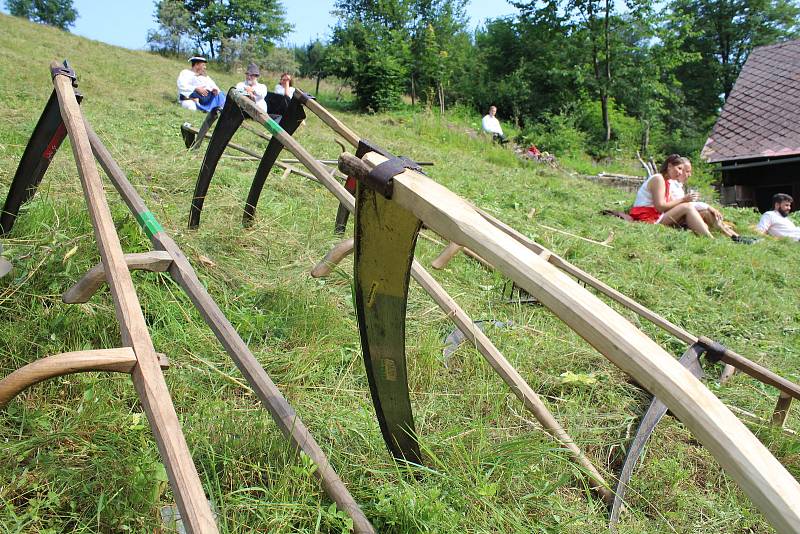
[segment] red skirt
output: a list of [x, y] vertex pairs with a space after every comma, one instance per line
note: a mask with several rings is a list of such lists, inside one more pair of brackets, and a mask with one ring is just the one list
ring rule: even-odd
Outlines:
[[645, 206], [643, 207], [635, 207], [631, 208], [629, 215], [636, 221], [654, 224], [658, 221], [662, 214], [652, 206]]

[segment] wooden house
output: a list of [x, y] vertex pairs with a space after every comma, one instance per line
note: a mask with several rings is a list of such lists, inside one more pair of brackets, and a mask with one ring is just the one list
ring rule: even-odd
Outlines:
[[771, 197], [776, 193], [788, 193], [796, 199], [795, 210], [800, 204], [800, 39], [772, 45], [757, 47], [750, 54], [701, 153], [703, 160], [720, 165], [717, 170], [721, 171], [721, 195], [723, 204], [758, 207], [761, 212], [771, 209]]

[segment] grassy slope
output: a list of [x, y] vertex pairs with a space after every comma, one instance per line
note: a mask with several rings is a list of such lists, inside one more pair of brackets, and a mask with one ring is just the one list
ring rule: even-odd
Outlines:
[[[301, 178], [275, 175], [262, 195], [255, 228], [242, 231], [239, 214], [255, 167], [252, 162], [223, 160], [212, 185], [199, 232], [184, 229], [201, 155], [185, 153], [178, 131], [183, 120], [199, 123], [201, 116], [182, 111], [174, 102], [174, 79], [183, 63], [119, 49], [0, 15], [0, 194], [5, 194], [23, 149], [51, 90], [47, 66], [52, 58], [68, 57], [79, 75], [85, 113], [166, 229], [176, 238], [229, 318], [305, 421], [371, 519], [382, 532], [581, 532], [604, 529], [605, 511], [574, 479], [574, 469], [473, 349], [462, 346], [444, 367], [440, 341], [453, 327], [420, 289], [412, 286], [409, 327], [410, 378], [418, 430], [431, 461], [416, 477], [397, 469], [382, 443], [368, 394], [350, 296], [350, 259], [329, 280], [312, 280], [306, 272], [336, 240], [330, 233], [336, 204], [320, 187]], [[336, 111], [354, 130], [396, 152], [437, 163], [431, 175], [593, 274], [693, 332], [713, 337], [796, 381], [800, 346], [796, 300], [800, 283], [796, 245], [771, 241], [748, 247], [645, 225], [629, 225], [597, 214], [598, 208], [626, 202], [628, 195], [539, 168], [520, 166], [507, 151], [463, 135], [463, 128], [422, 113], [366, 116]], [[12, 402], [0, 418], [0, 523], [10, 532], [154, 531], [159, 507], [172, 501], [154, 443], [127, 377], [92, 373], [60, 378], [35, 387]], [[294, 459], [277, 429], [178, 286], [164, 275], [133, 274], [156, 347], [172, 359], [167, 379], [196, 463], [225, 532], [274, 531], [337, 531], [343, 524], [303, 463]], [[120, 345], [107, 289], [84, 305], [64, 306], [58, 296], [98, 259], [70, 150], [65, 145], [56, 157], [35, 200], [25, 207], [12, 234], [2, 239], [17, 271], [0, 282], [0, 376], [47, 354]], [[619, 372], [541, 307], [504, 305], [500, 296], [504, 280], [461, 256], [437, 276], [473, 317], [512, 320], [513, 326], [489, 333], [602, 470], [617, 469], [646, 397]], [[680, 423], [665, 417], [636, 475], [630, 492], [632, 511], [624, 517], [621, 532], [769, 532], [759, 513]], [[739, 375], [724, 389], [707, 382], [725, 401], [766, 417], [776, 392]], [[147, 250], [149, 244], [111, 187], [107, 189], [125, 251]], [[795, 475], [800, 474], [800, 443], [766, 428], [755, 428], [760, 438]], [[338, 153], [330, 132], [313, 116], [295, 137], [320, 158]], [[545, 230], [541, 223], [600, 240], [615, 232], [611, 250]], [[595, 374], [596, 385], [568, 386], [558, 376], [565, 371]], [[677, 355], [682, 345], [644, 322], [641, 327]], [[758, 219], [754, 213], [726, 209], [726, 216], [745, 227]], [[417, 254], [426, 264], [439, 250], [422, 240]], [[212, 72], [221, 87], [234, 83], [236, 77]], [[236, 139], [254, 147], [258, 139], [243, 130]], [[336, 110], [330, 87], [321, 102]], [[795, 409], [787, 425], [800, 430]], [[213, 259], [213, 267], [199, 263], [200, 254]]]

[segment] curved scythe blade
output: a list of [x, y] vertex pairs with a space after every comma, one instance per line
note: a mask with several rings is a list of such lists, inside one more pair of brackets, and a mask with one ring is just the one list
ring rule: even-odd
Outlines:
[[200, 225], [200, 217], [205, 197], [217, 165], [228, 143], [245, 118], [242, 111], [231, 96], [232, 88], [228, 95], [217, 125], [209, 142], [197, 180], [195, 189], [191, 204], [188, 228], [195, 229]]
[[410, 271], [417, 237], [421, 223], [413, 214], [359, 182], [356, 190], [355, 243], [355, 301], [365, 365], [374, 406], [384, 439], [392, 455], [398, 459], [421, 464], [421, 455], [415, 432], [407, 381], [405, 350], [405, 320]]
[[[0, 235], [11, 231], [21, 205], [33, 197], [49, 165], [66, 136], [66, 130], [60, 112], [58, 101], [54, 91], [50, 97], [25, 149], [9, 190], [6, 201], [0, 216]], [[79, 104], [82, 97], [76, 93], [76, 98]]]
[[[609, 525], [613, 532], [618, 521], [627, 488], [637, 462], [646, 444], [658, 423], [668, 410], [665, 404], [657, 398], [653, 397], [649, 406], [642, 419], [629, 449], [615, 489], [615, 495], [611, 510]], [[699, 379], [704, 376], [699, 357], [706, 351], [700, 344], [695, 343], [687, 349], [687, 350], [678, 361]]]
[[216, 120], [218, 119], [221, 112], [220, 108], [217, 107], [208, 112], [205, 119], [201, 125], [193, 142], [190, 146], [187, 146], [188, 149], [195, 151], [200, 149], [207, 133]]
[[[278, 156], [283, 148], [283, 144], [274, 136], [269, 142], [262, 157], [253, 179], [248, 195], [243, 214], [243, 226], [248, 227], [252, 226], [257, 204], [265, 182]], [[285, 113], [280, 120], [279, 124], [287, 134], [292, 135], [306, 117], [302, 104], [296, 98], [291, 100]]]

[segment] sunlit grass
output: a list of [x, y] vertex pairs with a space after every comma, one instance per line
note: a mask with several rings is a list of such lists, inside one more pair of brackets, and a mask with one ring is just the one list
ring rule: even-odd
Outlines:
[[[7, 191], [24, 146], [51, 91], [48, 68], [50, 59], [68, 57], [79, 74], [84, 112], [163, 226], [174, 236], [227, 316], [303, 419], [379, 532], [504, 532], [581, 533], [604, 530], [607, 513], [582, 482], [569, 458], [541, 429], [474, 349], [463, 345], [444, 365], [441, 340], [454, 328], [422, 290], [412, 284], [409, 307], [408, 344], [411, 395], [427, 466], [410, 471], [392, 462], [380, 437], [364, 373], [351, 297], [352, 260], [347, 258], [331, 278], [312, 280], [308, 271], [338, 239], [331, 234], [337, 202], [316, 184], [296, 176], [271, 175], [260, 201], [254, 227], [241, 228], [241, 212], [256, 164], [223, 158], [211, 185], [199, 231], [186, 231], [189, 203], [203, 154], [186, 153], [178, 129], [184, 120], [199, 125], [203, 116], [181, 110], [174, 101], [175, 78], [184, 63], [115, 48], [0, 15], [0, 195]], [[690, 332], [709, 336], [798, 382], [799, 327], [796, 299], [800, 285], [796, 244], [767, 241], [750, 247], [600, 216], [599, 209], [627, 204], [631, 195], [574, 178], [568, 159], [561, 170], [525, 163], [475, 132], [478, 118], [405, 110], [383, 115], [356, 115], [347, 92], [325, 82], [318, 97], [356, 132], [396, 153], [435, 163], [429, 175]], [[151, 433], [127, 376], [88, 373], [51, 380], [20, 395], [0, 416], [0, 523], [8, 532], [152, 532], [160, 526], [159, 509], [174, 502]], [[225, 532], [339, 532], [345, 524], [314, 480], [309, 464], [296, 456], [191, 303], [167, 275], [137, 272], [133, 277], [156, 348], [171, 359], [166, 378], [203, 483]], [[25, 206], [12, 233], [3, 237], [4, 253], [16, 266], [12, 275], [0, 280], [0, 376], [42, 356], [73, 350], [120, 346], [119, 334], [107, 288], [85, 305], [65, 306], [59, 296], [99, 259], [69, 145], [63, 146], [34, 200]], [[501, 295], [505, 280], [461, 255], [435, 276], [475, 319], [495, 319], [511, 325], [487, 331], [604, 474], [617, 470], [647, 397], [626, 377], [541, 306], [507, 304]], [[669, 416], [663, 420], [634, 477], [620, 532], [769, 532], [758, 511], [681, 424]], [[725, 401], [767, 418], [778, 394], [742, 375], [724, 387], [714, 386], [715, 368], [708, 367], [709, 385]], [[340, 150], [331, 131], [311, 115], [295, 137], [319, 158], [335, 158]], [[148, 242], [111, 187], [107, 188], [114, 218], [125, 251], [148, 251]], [[756, 428], [760, 438], [795, 475], [800, 474], [800, 446], [796, 439], [767, 428]], [[662, 331], [620, 310], [677, 356], [685, 349]], [[758, 217], [744, 209], [724, 211], [744, 232]], [[597, 383], [568, 385], [559, 376], [566, 371], [594, 375]], [[547, 229], [546, 226], [601, 241], [614, 234], [608, 249]], [[421, 240], [417, 257], [427, 266], [439, 247]], [[264, 146], [251, 132], [239, 131], [235, 141], [254, 147]], [[221, 87], [234, 84], [237, 75], [211, 72]], [[787, 426], [800, 431], [798, 415], [792, 411]], [[298, 86], [312, 90], [314, 82], [300, 79]]]

